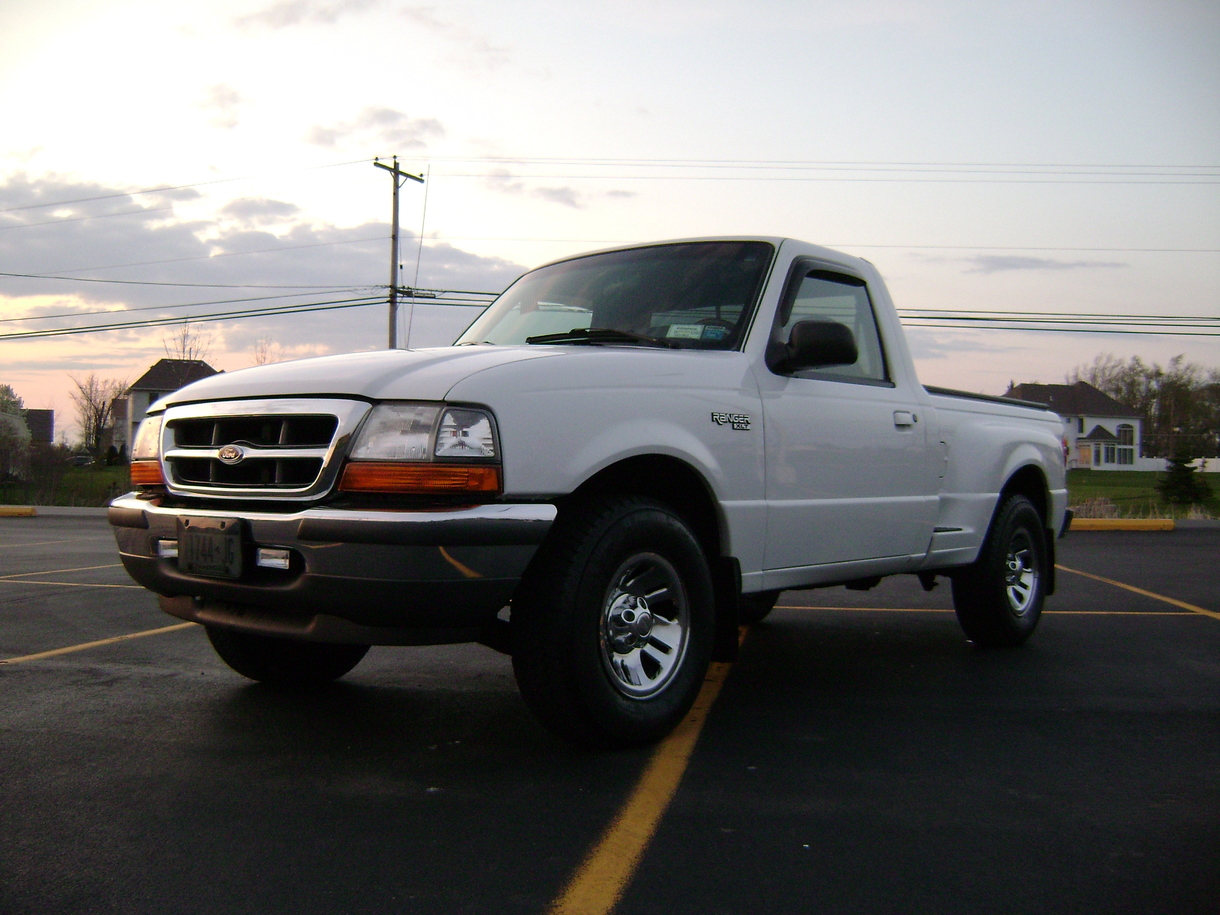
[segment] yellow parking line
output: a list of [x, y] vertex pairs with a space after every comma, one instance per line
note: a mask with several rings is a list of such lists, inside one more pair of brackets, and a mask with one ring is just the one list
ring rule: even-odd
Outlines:
[[196, 626], [199, 624], [187, 622], [145, 631], [133, 633], [28, 655], [5, 659], [0, 659], [0, 666], [16, 664], [48, 658], [112, 644], [128, 640], [172, 632]]
[[1117, 587], [1200, 614], [1220, 620], [1220, 613], [1213, 611], [1185, 602], [1118, 581], [1057, 564], [1056, 569], [1078, 575]]
[[86, 538], [84, 539], [72, 539], [53, 541], [32, 542], [24, 543], [10, 544], [6, 545], [5, 550], [19, 547], [29, 547], [53, 545], [59, 545], [71, 543], [79, 543], [94, 542], [100, 538]]
[[637, 867], [680, 783], [704, 723], [732, 665], [727, 663], [713, 663], [694, 705], [682, 723], [658, 746], [629, 799], [578, 869], [564, 892], [551, 906], [549, 915], [604, 915], [612, 911], [628, 887]]
[[71, 568], [22, 573], [14, 573], [7, 575], [0, 576], [0, 581], [17, 579], [37, 575], [55, 574], [97, 570], [121, 567], [122, 563], [112, 563], [98, 566]]
[[0, 585], [24, 585], [69, 587], [133, 589], [144, 590], [143, 586], [130, 584], [84, 583], [78, 582], [44, 581], [9, 578], [0, 578]]
[[[777, 605], [774, 609], [855, 612], [902, 613], [954, 613], [952, 608], [905, 608], [859, 607], [811, 606], [795, 605]], [[1120, 615], [1143, 616], [1161, 615], [1190, 616], [1190, 613], [1179, 611], [1119, 611], [1097, 610], [1044, 610], [1043, 614], [1072, 615]], [[1211, 611], [1200, 611], [1206, 613]]]

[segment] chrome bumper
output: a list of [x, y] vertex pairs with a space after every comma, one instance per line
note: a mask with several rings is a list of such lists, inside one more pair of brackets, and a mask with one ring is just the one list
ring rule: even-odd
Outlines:
[[[380, 644], [409, 644], [475, 640], [507, 603], [556, 516], [556, 508], [548, 504], [491, 504], [448, 511], [359, 511], [313, 508], [290, 513], [166, 508], [133, 493], [115, 499], [108, 512], [124, 565], [134, 580], [160, 595], [163, 609], [176, 616], [197, 622], [309, 639]], [[240, 522], [243, 560], [240, 578], [214, 578], [182, 572], [167, 543], [177, 540], [181, 518], [231, 519]], [[288, 552], [288, 568], [265, 568], [256, 564], [259, 549]]]

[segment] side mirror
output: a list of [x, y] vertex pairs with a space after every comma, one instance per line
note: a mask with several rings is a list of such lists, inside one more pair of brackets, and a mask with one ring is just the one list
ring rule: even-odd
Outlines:
[[786, 374], [805, 369], [854, 364], [858, 358], [858, 350], [854, 336], [848, 326], [832, 321], [807, 320], [798, 322], [791, 327], [788, 343], [772, 343], [768, 348], [766, 361], [770, 369], [778, 373]]

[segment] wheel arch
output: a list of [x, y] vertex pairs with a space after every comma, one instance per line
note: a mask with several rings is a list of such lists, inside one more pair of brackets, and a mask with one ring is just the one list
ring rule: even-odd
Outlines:
[[736, 558], [723, 555], [725, 546], [729, 541], [726, 519], [706, 478], [693, 465], [673, 456], [653, 453], [627, 457], [602, 469], [586, 480], [570, 495], [558, 501], [560, 515], [580, 503], [599, 496], [632, 495], [650, 498], [672, 509], [688, 525], [703, 549], [712, 574], [715, 600], [716, 634], [712, 660], [729, 661], [735, 660], [738, 643], [738, 599], [741, 592], [740, 565]]

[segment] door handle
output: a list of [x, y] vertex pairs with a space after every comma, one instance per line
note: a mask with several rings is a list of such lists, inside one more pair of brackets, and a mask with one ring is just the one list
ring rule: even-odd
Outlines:
[[900, 428], [912, 426], [917, 422], [917, 415], [907, 411], [894, 411], [893, 416], [895, 426]]

